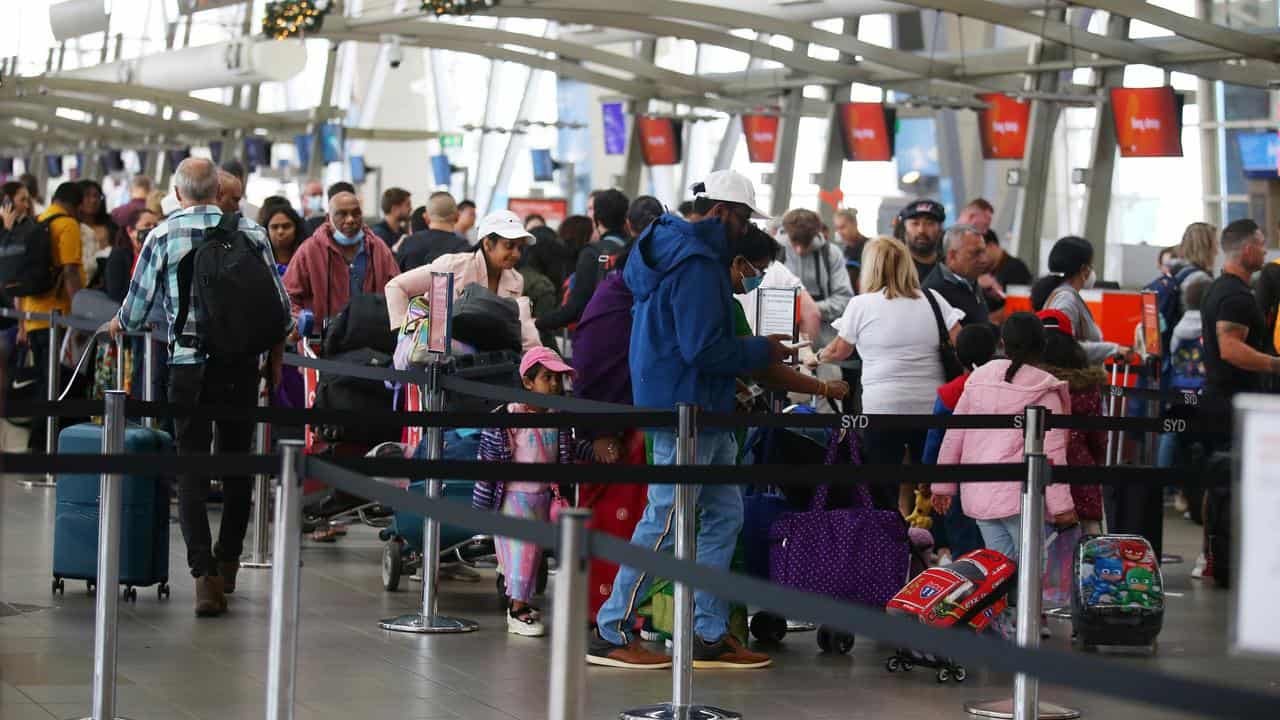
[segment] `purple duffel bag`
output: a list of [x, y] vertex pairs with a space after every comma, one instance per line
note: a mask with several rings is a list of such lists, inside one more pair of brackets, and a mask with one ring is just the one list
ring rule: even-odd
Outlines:
[[[777, 517], [769, 534], [769, 573], [772, 581], [787, 587], [881, 608], [899, 591], [907, 580], [910, 549], [907, 524], [897, 511], [875, 509], [865, 485], [852, 485], [852, 507], [827, 509], [828, 485], [818, 487], [807, 512], [786, 512]], [[860, 463], [856, 441], [849, 432], [848, 447], [853, 464]], [[828, 464], [834, 463], [841, 441], [834, 436], [828, 452]]]

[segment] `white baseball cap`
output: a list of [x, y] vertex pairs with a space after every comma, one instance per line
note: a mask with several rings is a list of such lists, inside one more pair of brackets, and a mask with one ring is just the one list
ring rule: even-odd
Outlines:
[[745, 176], [733, 170], [723, 170], [710, 173], [703, 183], [705, 190], [699, 196], [715, 201], [740, 203], [751, 209], [753, 218], [767, 219], [769, 216], [756, 208], [756, 194], [752, 182]]
[[509, 210], [499, 210], [486, 215], [478, 224], [477, 238], [484, 239], [493, 233], [508, 239], [527, 239], [530, 245], [534, 244], [535, 240], [534, 236], [525, 229], [521, 220], [515, 213]]

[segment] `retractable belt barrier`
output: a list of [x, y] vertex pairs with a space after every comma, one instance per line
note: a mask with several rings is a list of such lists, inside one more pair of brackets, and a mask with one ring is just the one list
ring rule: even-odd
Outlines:
[[[661, 577], [713, 592], [721, 598], [768, 609], [787, 617], [799, 617], [888, 643], [979, 663], [997, 671], [1029, 673], [1045, 681], [1100, 694], [1219, 717], [1251, 718], [1272, 715], [1280, 703], [1280, 695], [1216, 685], [1188, 676], [1163, 674], [1112, 661], [1052, 650], [1025, 650], [991, 638], [931, 628], [913, 620], [887, 615], [879, 610], [780, 587], [766, 581], [650, 551], [604, 533], [590, 531], [587, 543], [587, 553]], [[550, 547], [558, 545], [554, 525], [471, 509], [465, 504], [413, 494], [363, 476], [346, 468], [311, 457], [305, 459], [305, 474], [348, 493], [403, 511], [437, 518], [441, 522]]]

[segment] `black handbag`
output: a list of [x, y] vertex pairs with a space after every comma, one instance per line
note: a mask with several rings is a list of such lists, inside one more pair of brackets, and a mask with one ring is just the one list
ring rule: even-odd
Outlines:
[[944, 323], [939, 305], [929, 289], [921, 289], [930, 306], [934, 316], [939, 337], [938, 351], [944, 372], [945, 379], [949, 381], [961, 376], [965, 373], [965, 369], [960, 360]]
[[464, 287], [460, 296], [454, 301], [452, 311], [452, 338], [460, 342], [465, 343], [482, 352], [508, 350], [519, 352], [522, 346], [518, 303], [514, 299], [500, 297], [479, 283], [473, 283]]

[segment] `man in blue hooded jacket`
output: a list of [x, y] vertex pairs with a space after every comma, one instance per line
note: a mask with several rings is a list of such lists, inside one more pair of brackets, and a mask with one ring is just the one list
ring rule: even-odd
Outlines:
[[[755, 191], [748, 179], [734, 171], [719, 171], [707, 177], [703, 198], [712, 204], [704, 220], [692, 224], [669, 212], [655, 220], [635, 243], [622, 276], [634, 296], [634, 318], [630, 341], [630, 362], [635, 405], [640, 407], [670, 409], [681, 403], [695, 404], [704, 411], [728, 413], [734, 410], [735, 379], [785, 358], [791, 352], [775, 338], [735, 337], [733, 300], [728, 268], [734, 253], [731, 246], [745, 235], [755, 211]], [[593, 664], [616, 667], [657, 669], [671, 666], [670, 657], [645, 649], [631, 635], [635, 611], [649, 580], [642, 573], [624, 566], [618, 572], [611, 594], [597, 615], [598, 632], [591, 639], [587, 660]], [[746, 650], [728, 631], [729, 603], [704, 591], [695, 593], [694, 668], [757, 668], [769, 665], [769, 656]], [[699, 521], [697, 560], [727, 571], [744, 518], [741, 488], [734, 485], [711, 485], [698, 488]], [[669, 549], [674, 541], [674, 485], [650, 485], [646, 510], [633, 534], [632, 543], [652, 549]], [[719, 429], [700, 433], [696, 449], [696, 464], [733, 465], [738, 455], [733, 433]], [[675, 433], [665, 430], [652, 432], [654, 463], [661, 466], [675, 463]]]

